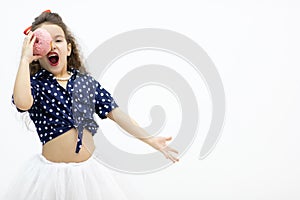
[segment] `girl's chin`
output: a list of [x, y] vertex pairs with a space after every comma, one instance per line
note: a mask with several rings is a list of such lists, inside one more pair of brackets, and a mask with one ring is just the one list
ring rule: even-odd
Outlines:
[[50, 72], [54, 74], [61, 73], [59, 72], [63, 71], [63, 68], [58, 66], [52, 66], [45, 68]]

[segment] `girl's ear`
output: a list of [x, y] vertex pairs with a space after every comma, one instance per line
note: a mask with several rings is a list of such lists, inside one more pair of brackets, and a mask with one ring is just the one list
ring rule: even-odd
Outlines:
[[67, 48], [68, 48], [68, 52], [67, 55], [70, 56], [72, 51], [72, 47], [71, 43], [68, 43]]

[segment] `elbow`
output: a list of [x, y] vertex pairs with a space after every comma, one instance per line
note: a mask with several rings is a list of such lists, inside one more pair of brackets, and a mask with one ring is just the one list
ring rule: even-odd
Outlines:
[[107, 115], [108, 118], [116, 122], [117, 120], [118, 112], [120, 112], [120, 110], [118, 107], [110, 111]]
[[32, 97], [30, 98], [24, 99], [26, 98], [18, 97], [14, 96], [14, 103], [17, 108], [21, 110], [29, 110], [32, 106], [33, 102], [33, 98]]

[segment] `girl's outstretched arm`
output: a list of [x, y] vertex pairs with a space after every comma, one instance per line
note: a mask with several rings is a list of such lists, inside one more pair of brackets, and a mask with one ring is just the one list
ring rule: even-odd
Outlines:
[[138, 125], [136, 121], [132, 119], [129, 115], [124, 112], [118, 107], [109, 112], [107, 116], [107, 117], [116, 122], [119, 126], [132, 135], [137, 138], [163, 153], [166, 158], [169, 159], [174, 162], [178, 161], [180, 160], [171, 153], [175, 153], [178, 154], [178, 151], [168, 146], [166, 143], [172, 139], [171, 137], [154, 137], [150, 135], [142, 128]]

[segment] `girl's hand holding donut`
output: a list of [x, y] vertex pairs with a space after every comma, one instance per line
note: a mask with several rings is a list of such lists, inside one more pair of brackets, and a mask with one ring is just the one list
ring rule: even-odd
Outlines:
[[29, 63], [30, 63], [34, 60], [36, 60], [42, 57], [42, 56], [37, 55], [33, 55], [33, 47], [36, 40], [36, 36], [34, 35], [32, 31], [29, 31], [27, 35], [25, 36], [23, 44], [22, 51], [21, 59], [27, 61]]

